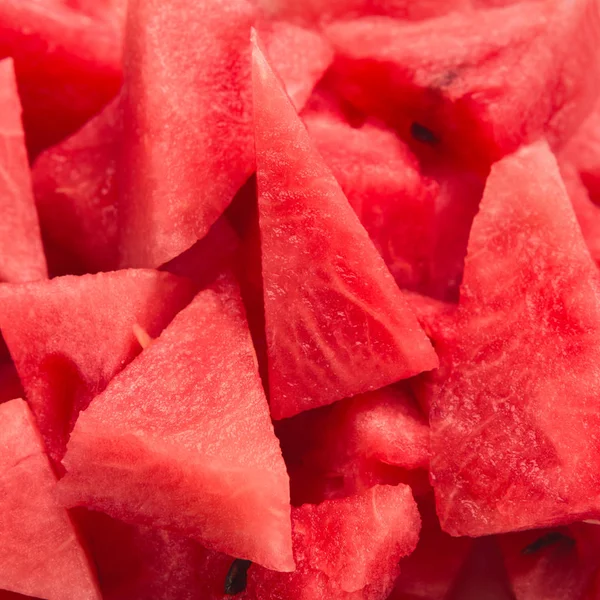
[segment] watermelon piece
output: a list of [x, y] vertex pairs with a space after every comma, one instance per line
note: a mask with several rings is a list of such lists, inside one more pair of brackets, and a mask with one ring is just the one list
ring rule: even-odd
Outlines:
[[189, 281], [168, 274], [147, 270], [130, 270], [78, 277], [68, 276], [37, 283], [0, 286], [0, 327], [24, 387], [28, 401], [34, 413], [51, 458], [58, 462], [63, 456], [67, 439], [80, 411], [86, 407], [94, 396], [100, 393], [117, 373], [141, 351], [132, 329], [137, 323], [153, 337], [157, 336], [173, 317], [191, 298], [194, 289]]
[[259, 0], [259, 6], [268, 16], [295, 20], [312, 23], [336, 19], [345, 19], [369, 15], [384, 15], [403, 20], [418, 20], [427, 19], [444, 14], [451, 11], [469, 8], [472, 0], [305, 0], [299, 3], [292, 0]]
[[511, 582], [515, 600], [552, 600], [583, 599], [592, 582], [595, 571], [598, 567], [598, 543], [591, 543], [590, 536], [586, 529], [598, 527], [591, 525], [578, 524], [568, 527], [524, 532], [497, 537], [499, 543], [508, 575]]
[[[117, 206], [118, 192], [115, 177], [119, 149], [121, 144], [122, 128], [120, 120], [119, 99], [116, 99], [79, 131], [58, 145], [43, 152], [34, 163], [32, 175], [36, 203], [45, 244], [61, 250], [60, 256], [67, 256], [70, 268], [79, 273], [115, 270], [118, 263], [118, 229]], [[50, 262], [50, 271], [56, 275], [63, 275], [61, 265]]]
[[253, 74], [258, 196], [267, 341], [269, 361], [270, 414], [276, 419], [289, 417], [308, 409], [328, 404], [340, 399], [375, 389], [437, 366], [437, 357], [404, 300], [393, 279], [334, 178], [313, 146], [306, 130], [259, 48], [255, 44], [253, 54]]
[[37, 596], [59, 600], [100, 600], [101, 596], [95, 580], [93, 569], [78, 539], [77, 534], [66, 510], [57, 504], [53, 491], [56, 480], [43, 448], [43, 444], [31, 413], [23, 400], [17, 399], [0, 405], [0, 471], [2, 478], [2, 493], [0, 497], [0, 588], [29, 596]]
[[277, 598], [283, 600], [386, 600], [399, 571], [399, 560], [413, 551], [417, 543], [420, 526], [418, 510], [407, 485], [376, 486], [358, 495], [339, 500], [329, 500], [317, 505], [308, 504], [292, 510], [294, 545], [297, 568], [294, 573], [277, 573], [252, 566], [249, 571], [246, 593], [240, 596], [245, 600], [262, 600], [266, 598]]
[[132, 0], [129, 12], [125, 49], [124, 130], [119, 213], [121, 232], [121, 266], [157, 267], [185, 251], [206, 234], [254, 169], [250, 88], [250, 28], [254, 17], [252, 7], [244, 0], [224, 0], [209, 3], [190, 0]]
[[111, 518], [103, 513], [78, 508], [73, 511], [89, 546], [91, 554], [98, 569], [98, 575], [104, 600], [147, 600], [151, 598], [178, 599], [210, 599], [209, 594], [219, 590], [222, 598], [223, 583], [233, 558], [209, 551], [193, 541], [170, 532], [149, 527], [125, 523]]
[[473, 543], [471, 538], [455, 538], [443, 532], [440, 528], [436, 514], [433, 496], [431, 492], [418, 500], [418, 504], [422, 521], [422, 526], [415, 551], [409, 556], [403, 559], [400, 564], [400, 575], [397, 580], [393, 591], [388, 600], [445, 600], [455, 584], [471, 550]]
[[199, 540], [207, 547], [281, 571], [293, 571], [289, 508], [289, 480], [268, 413], [268, 406], [257, 370], [256, 360], [238, 289], [222, 279], [216, 289], [204, 290], [130, 366], [112, 380], [107, 389], [80, 415], [64, 460], [67, 474], [59, 485], [66, 504], [88, 506], [127, 521], [153, 524]]
[[231, 268], [239, 250], [240, 242], [239, 238], [235, 231], [223, 215], [213, 225], [206, 236], [180, 255], [163, 265], [160, 269], [192, 280], [200, 290], [215, 281], [222, 272]]
[[284, 21], [259, 22], [257, 29], [266, 54], [275, 71], [281, 79], [288, 94], [297, 110], [301, 110], [310, 96], [315, 85], [323, 75], [334, 59], [332, 48], [323, 36], [314, 30]]
[[0, 209], [3, 215], [3, 230], [0, 236], [0, 281], [19, 282], [33, 281], [47, 278], [47, 270], [32, 193], [30, 174], [21, 120], [21, 107], [17, 90], [12, 59], [0, 61], [0, 155], [0, 198], [2, 202]]
[[475, 540], [463, 566], [446, 598], [448, 600], [515, 600], [496, 537], [488, 537]]
[[27, 145], [31, 156], [56, 143], [79, 128], [113, 98], [121, 85], [121, 34], [112, 24], [104, 23], [57, 3], [51, 5], [37, 0], [1, 0], [0, 5], [0, 57], [13, 57], [23, 111]]
[[600, 206], [600, 104], [596, 104], [594, 109], [559, 154], [560, 162], [564, 160], [573, 165], [579, 174], [582, 182], [586, 188], [592, 201]]
[[598, 271], [587, 250], [553, 156], [545, 142], [526, 147], [494, 165], [471, 234], [457, 318], [456, 336], [437, 348], [448, 376], [433, 401], [430, 416], [432, 443], [431, 478], [435, 491], [439, 518], [444, 530], [454, 535], [481, 535], [555, 525], [598, 516], [596, 466], [600, 460], [600, 449], [592, 432], [599, 428], [598, 385], [600, 294]]
[[425, 291], [429, 288], [432, 259], [435, 205], [438, 189], [436, 182], [423, 176], [416, 158], [404, 143], [390, 131], [369, 123], [358, 129], [326, 114], [308, 114], [303, 119], [314, 143], [339, 183], [343, 191], [388, 267], [400, 287]]
[[276, 429], [291, 478], [292, 503], [298, 505], [315, 499], [345, 497], [371, 487], [376, 483], [397, 483], [406, 479], [406, 470], [427, 469], [429, 461], [429, 428], [406, 387], [392, 386], [354, 397], [277, 422]]
[[560, 0], [546, 3], [527, 2], [496, 9], [459, 12], [414, 24], [407, 24], [391, 19], [373, 17], [330, 25], [326, 32], [339, 56], [335, 68], [338, 91], [359, 108], [383, 119], [424, 154], [441, 157], [452, 157], [454, 161], [485, 173], [491, 162], [542, 136], [547, 137], [556, 148], [571, 136], [591, 109], [600, 91], [600, 57], [597, 52], [600, 29], [600, 11], [595, 0]]

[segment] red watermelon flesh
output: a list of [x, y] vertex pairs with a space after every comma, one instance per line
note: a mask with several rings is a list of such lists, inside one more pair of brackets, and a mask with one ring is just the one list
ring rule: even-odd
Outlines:
[[467, 11], [413, 24], [375, 17], [331, 25], [326, 31], [339, 56], [335, 69], [340, 92], [360, 108], [383, 119], [398, 130], [400, 135], [434, 156], [452, 156], [454, 160], [485, 173], [490, 162], [543, 135], [556, 147], [565, 142], [586, 116], [598, 96], [600, 57], [597, 50], [600, 33], [600, 11], [595, 0], [560, 0], [550, 3], [523, 3], [498, 9]]
[[235, 231], [223, 215], [212, 226], [207, 235], [187, 250], [161, 267], [160, 270], [167, 271], [179, 276], [186, 277], [194, 282], [199, 289], [207, 286], [214, 281], [223, 271], [231, 268], [239, 249], [240, 241]]
[[258, 29], [260, 38], [267, 56], [275, 71], [283, 82], [286, 90], [297, 110], [300, 111], [310, 96], [315, 85], [333, 61], [333, 50], [324, 37], [315, 30], [303, 27], [284, 21], [260, 22]]
[[118, 518], [167, 528], [194, 538], [219, 551], [283, 571], [293, 570], [289, 514], [289, 483], [279, 445], [273, 431], [239, 292], [232, 283], [220, 281], [218, 290], [209, 289], [201, 293], [145, 351], [109, 385], [79, 417], [64, 462], [67, 474], [60, 484], [65, 502], [98, 509]]
[[588, 191], [582, 181], [581, 175], [577, 170], [574, 164], [563, 161], [559, 164], [562, 177], [583, 236], [592, 257], [597, 264], [600, 265], [600, 206], [593, 203], [590, 199]]
[[291, 0], [259, 0], [259, 6], [268, 15], [281, 18], [309, 22], [328, 21], [332, 19], [344, 19], [369, 15], [384, 15], [404, 20], [419, 20], [431, 18], [445, 13], [470, 7], [470, 0], [305, 0], [298, 2]]
[[505, 535], [498, 538], [508, 576], [511, 582], [515, 600], [583, 600], [599, 564], [597, 544], [590, 544], [589, 535], [585, 529], [597, 527], [593, 525], [576, 524], [573, 527], [531, 531]]
[[43, 445], [32, 415], [23, 400], [17, 399], [0, 405], [0, 471], [2, 475], [2, 492], [0, 496], [0, 588], [30, 596], [38, 596], [55, 600], [101, 600], [93, 570], [82, 547], [66, 510], [58, 505], [54, 495], [55, 476], [44, 452]]
[[432, 257], [435, 205], [438, 189], [436, 182], [423, 176], [417, 160], [405, 144], [390, 131], [368, 123], [357, 129], [329, 115], [305, 115], [304, 121], [314, 143], [339, 183], [343, 191], [388, 267], [400, 287], [425, 291], [429, 288]]
[[558, 157], [574, 165], [593, 202], [600, 205], [600, 104], [596, 104], [594, 109], [562, 150]]
[[15, 364], [50, 455], [57, 462], [62, 458], [67, 440], [78, 414], [140, 350], [132, 329], [136, 323], [153, 337], [157, 336], [173, 317], [191, 298], [194, 288], [188, 281], [169, 274], [142, 269], [76, 277], [68, 276], [49, 281], [22, 285], [6, 284], [0, 287], [0, 328]]
[[[32, 174], [37, 209], [40, 217], [42, 232], [46, 244], [62, 249], [62, 254], [69, 257], [69, 261], [79, 273], [115, 270], [118, 263], [118, 245], [117, 190], [115, 177], [118, 154], [121, 143], [121, 130], [119, 103], [117, 98], [96, 117], [87, 122], [82, 129], [66, 140], [42, 153], [35, 162]], [[62, 276], [61, 265], [50, 262], [50, 269], [53, 274]]]
[[417, 543], [420, 524], [418, 510], [407, 485], [393, 486], [376, 486], [358, 495], [339, 500], [329, 500], [317, 505], [307, 504], [292, 510], [294, 546], [297, 568], [295, 572], [288, 574], [276, 573], [253, 567], [248, 571], [248, 585], [245, 594], [240, 595], [240, 600], [263, 600], [268, 597], [283, 600], [384, 600], [388, 595], [399, 572], [398, 561], [413, 551]]
[[464, 537], [455, 538], [443, 532], [440, 528], [435, 509], [433, 497], [431, 493], [418, 500], [422, 522], [422, 526], [417, 546], [414, 552], [409, 556], [403, 559], [400, 564], [400, 575], [388, 600], [445, 600], [453, 587], [472, 547], [473, 539]]
[[47, 278], [47, 270], [33, 198], [28, 160], [21, 120], [21, 107], [17, 90], [12, 60], [7, 59], [0, 62], [0, 207], [2, 213], [2, 231], [0, 237], [0, 281], [23, 282]]
[[393, 279], [334, 178], [313, 146], [306, 130], [259, 48], [255, 44], [253, 56], [253, 76], [258, 195], [267, 340], [269, 361], [270, 412], [276, 420], [379, 387], [437, 366], [437, 357], [404, 300]]
[[276, 423], [276, 432], [281, 441], [283, 452], [291, 479], [292, 503], [296, 505], [328, 498], [342, 498], [364, 490], [378, 483], [418, 482], [420, 476], [407, 473], [415, 469], [427, 469], [429, 458], [429, 429], [406, 388], [394, 386], [340, 401], [328, 406], [315, 409]]
[[208, 600], [214, 597], [221, 599], [226, 575], [233, 559], [224, 555], [209, 551], [193, 541], [170, 532], [149, 527], [129, 524], [116, 520], [103, 513], [78, 508], [73, 510], [98, 570], [98, 578], [104, 600], [149, 600], [153, 598], [168, 600]]
[[598, 320], [600, 316], [600, 290], [597, 270], [587, 251], [554, 159], [547, 145], [541, 142], [525, 148], [494, 165], [471, 234], [458, 314], [457, 334], [453, 341], [437, 347], [442, 363], [452, 366], [430, 410], [432, 443], [431, 478], [436, 494], [438, 513], [443, 529], [454, 535], [482, 535], [558, 524], [598, 515], [596, 467], [600, 464], [600, 449], [593, 433], [600, 425], [598, 413]]
[[0, 5], [0, 57], [10, 56], [14, 59], [19, 91], [24, 111], [23, 115], [28, 149], [32, 156], [77, 130], [116, 95], [121, 83], [121, 37], [119, 31], [111, 24], [101, 22], [57, 4], [51, 6], [36, 0], [1, 0]]
[[244, 0], [223, 0], [208, 3], [191, 0], [132, 0], [129, 11], [125, 50], [124, 131], [119, 213], [121, 229], [121, 263], [125, 266], [157, 267], [185, 251], [206, 234], [254, 169], [250, 93], [250, 29], [253, 18], [253, 8]]
[[516, 600], [502, 559], [497, 537], [484, 537], [473, 541], [472, 546], [463, 566], [445, 600]]
[[13, 362], [9, 360], [8, 362], [0, 362], [0, 403], [17, 398], [21, 398], [25, 396], [19, 377]]

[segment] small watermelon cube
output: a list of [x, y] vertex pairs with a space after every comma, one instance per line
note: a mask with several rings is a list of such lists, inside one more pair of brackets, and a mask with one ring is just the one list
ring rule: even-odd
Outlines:
[[288, 478], [280, 449], [273, 431], [239, 292], [234, 284], [226, 279], [197, 295], [190, 305], [180, 313], [162, 335], [110, 383], [79, 417], [64, 460], [67, 474], [59, 483], [63, 500], [70, 506], [79, 505], [101, 510], [119, 519], [167, 528], [200, 541], [212, 549], [283, 571], [293, 571]]
[[254, 567], [249, 568], [246, 593], [240, 597], [246, 600], [262, 600], [268, 598], [276, 598], [283, 600], [386, 600], [399, 573], [399, 560], [414, 551], [418, 538], [420, 523], [418, 510], [408, 485], [388, 486], [374, 486], [362, 494], [343, 499], [326, 501], [318, 505], [307, 504], [292, 510], [294, 549], [297, 567], [294, 573], [277, 573]]
[[68, 513], [57, 501], [54, 494], [55, 476], [44, 451], [43, 444], [32, 415], [23, 399], [16, 399], [0, 405], [0, 476], [2, 483], [0, 499], [0, 589], [22, 594], [55, 600], [102, 600], [93, 569], [80, 542]]

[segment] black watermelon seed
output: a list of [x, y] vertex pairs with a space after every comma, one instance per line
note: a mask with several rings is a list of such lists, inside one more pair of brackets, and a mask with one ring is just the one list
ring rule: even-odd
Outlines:
[[226, 576], [224, 587], [224, 593], [231, 596], [236, 595], [245, 591], [247, 584], [247, 572], [252, 563], [248, 560], [239, 559], [235, 559], [232, 564]]
[[416, 140], [425, 144], [434, 145], [438, 144], [440, 140], [431, 130], [424, 126], [414, 121], [411, 125], [410, 130], [411, 136]]
[[526, 555], [530, 555], [536, 553], [545, 548], [560, 543], [566, 543], [570, 546], [574, 544], [575, 540], [562, 533], [556, 531], [554, 532], [550, 532], [542, 536], [521, 550], [521, 554]]

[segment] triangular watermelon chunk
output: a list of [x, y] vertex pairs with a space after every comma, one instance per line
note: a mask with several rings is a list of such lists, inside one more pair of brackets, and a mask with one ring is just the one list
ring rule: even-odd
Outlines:
[[297, 568], [295, 572], [288, 574], [276, 573], [252, 566], [248, 572], [247, 590], [244, 597], [248, 600], [262, 600], [269, 598], [288, 600], [386, 600], [400, 571], [398, 564], [401, 558], [411, 553], [417, 544], [420, 526], [419, 513], [409, 487], [404, 485], [394, 486], [379, 485], [355, 496], [344, 499], [326, 501], [318, 505], [307, 504], [292, 510], [294, 545]]
[[376, 114], [398, 130], [401, 136], [434, 155], [450, 155], [464, 164], [485, 171], [491, 162], [544, 135], [556, 148], [571, 136], [591, 109], [600, 92], [600, 55], [597, 51], [600, 34], [600, 10], [595, 0], [559, 0], [555, 2], [526, 2], [496, 9], [466, 11], [412, 24], [384, 18], [368, 18], [334, 24], [326, 30], [339, 56], [335, 69], [338, 88], [345, 97], [370, 114]]
[[6, 284], [0, 287], [0, 327], [24, 387], [28, 401], [35, 415], [50, 456], [58, 462], [62, 458], [68, 436], [80, 410], [86, 408], [92, 398], [103, 390], [111, 379], [141, 351], [132, 329], [136, 323], [153, 337], [157, 336], [193, 295], [193, 285], [188, 281], [170, 274], [147, 270], [126, 270], [79, 277], [67, 276], [43, 282], [18, 285]]
[[12, 60], [7, 59], [0, 62], [0, 208], [2, 214], [2, 228], [0, 232], [0, 281], [23, 282], [47, 278], [47, 269], [40, 235], [40, 231], [32, 193], [30, 173], [21, 120], [21, 107], [16, 84]]
[[253, 79], [258, 191], [267, 342], [269, 358], [269, 379], [271, 414], [278, 419], [386, 385], [437, 366], [437, 357], [381, 258], [336, 181], [313, 146], [305, 128], [260, 49], [255, 44], [253, 52]]
[[115, 96], [121, 84], [122, 56], [120, 30], [111, 23], [104, 23], [58, 3], [41, 2], [37, 0], [0, 0], [0, 58], [13, 57], [20, 95], [23, 106], [27, 145], [32, 157], [74, 132], [99, 111]]
[[198, 2], [194, 0], [132, 0], [130, 4], [125, 47], [124, 132], [119, 215], [121, 226], [121, 257], [123, 266], [158, 267], [186, 250], [206, 234], [254, 169], [250, 88], [250, 29], [253, 19], [252, 6], [244, 0], [221, 0], [217, 2]]
[[600, 426], [600, 283], [597, 270], [585, 245], [552, 153], [544, 142], [524, 148], [494, 165], [471, 234], [455, 334], [438, 347], [446, 377], [432, 401], [430, 416], [432, 440], [431, 479], [435, 489], [438, 513], [443, 529], [454, 535], [482, 535], [566, 523], [583, 518], [596, 518], [600, 513], [597, 467], [600, 462], [600, 446], [594, 433]]
[[282, 571], [293, 570], [289, 508], [289, 482], [279, 445], [273, 431], [239, 292], [231, 282], [220, 282], [217, 290], [203, 290], [148, 349], [115, 379], [78, 419], [64, 462], [68, 472], [60, 484], [65, 502], [95, 508], [121, 519], [153, 524], [195, 538], [211, 548]]
[[[118, 249], [117, 188], [115, 178], [117, 160], [122, 133], [118, 98], [74, 135], [39, 155], [32, 169], [32, 177], [37, 208], [44, 240], [47, 245], [61, 249], [61, 254], [68, 256], [72, 265], [71, 269], [79, 273], [115, 270], [118, 263]], [[49, 261], [50, 271], [55, 275], [64, 275], [59, 266]]]
[[17, 399], [0, 405], [0, 477], [2, 482], [0, 504], [0, 588], [22, 594], [57, 600], [100, 600], [101, 596], [95, 580], [93, 569], [80, 543], [67, 511], [58, 504], [54, 495], [55, 476], [44, 452], [43, 445], [31, 413], [23, 400]]

